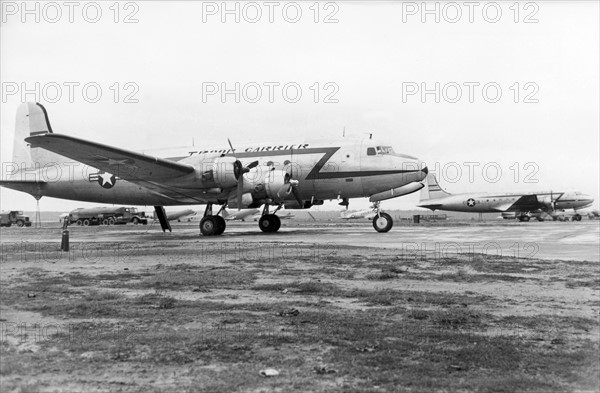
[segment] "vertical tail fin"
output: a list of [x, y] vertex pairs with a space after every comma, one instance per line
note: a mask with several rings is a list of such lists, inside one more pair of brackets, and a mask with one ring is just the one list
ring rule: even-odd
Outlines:
[[443, 190], [440, 186], [434, 174], [429, 173], [426, 178], [426, 187], [422, 188], [420, 195], [420, 200], [423, 201], [433, 199], [437, 199], [451, 195], [451, 194]]
[[21, 104], [17, 110], [16, 116], [14, 140], [13, 145], [13, 162], [21, 168], [29, 168], [39, 166], [43, 166], [49, 163], [59, 163], [69, 161], [64, 157], [40, 148], [32, 148], [23, 140], [27, 137], [49, 133], [53, 133], [46, 110], [41, 104], [28, 102]]

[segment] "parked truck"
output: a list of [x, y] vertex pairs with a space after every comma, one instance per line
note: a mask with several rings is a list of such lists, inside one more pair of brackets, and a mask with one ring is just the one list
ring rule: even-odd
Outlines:
[[79, 208], [70, 212], [68, 216], [69, 224], [76, 224], [81, 226], [100, 225], [119, 225], [129, 223], [147, 225], [148, 221], [144, 212], [138, 212], [136, 208], [132, 207], [97, 207], [93, 208]]
[[9, 212], [4, 212], [0, 213], [0, 226], [5, 227], [9, 227], [13, 225], [20, 227], [31, 227], [32, 223], [28, 216], [24, 216], [22, 211], [11, 211]]

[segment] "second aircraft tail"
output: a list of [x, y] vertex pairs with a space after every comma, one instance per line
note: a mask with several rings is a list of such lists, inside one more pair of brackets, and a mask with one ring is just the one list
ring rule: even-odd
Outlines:
[[426, 178], [426, 187], [422, 188], [420, 192], [420, 200], [422, 201], [441, 198], [449, 196], [451, 194], [443, 190], [440, 186], [434, 174], [429, 173]]

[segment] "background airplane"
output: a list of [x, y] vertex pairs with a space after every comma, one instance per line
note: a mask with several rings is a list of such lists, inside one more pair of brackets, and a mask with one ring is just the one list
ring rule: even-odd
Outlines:
[[342, 211], [339, 217], [345, 220], [360, 219], [366, 219], [371, 220], [377, 214], [375, 209], [376, 208], [372, 207], [369, 209], [351, 212], [347, 211]]
[[[521, 221], [529, 221], [532, 216], [541, 221], [547, 218], [557, 219], [560, 211], [567, 209], [580, 209], [590, 206], [593, 202], [593, 198], [576, 191], [571, 192], [515, 193], [473, 193], [451, 194], [445, 191], [440, 187], [436, 178], [433, 174], [428, 174], [426, 178], [427, 186], [421, 190], [419, 206], [433, 210], [440, 210], [464, 212], [485, 213], [501, 212], [504, 218], [515, 218]], [[581, 220], [581, 215], [576, 213], [573, 217], [574, 220]]]
[[[292, 219], [294, 216], [291, 212], [284, 210], [286, 209], [282, 209], [277, 212], [277, 216], [278, 216], [280, 220], [288, 219]], [[254, 222], [255, 221], [259, 220], [261, 216], [260, 213], [256, 213], [253, 217]]]
[[[242, 209], [238, 211], [234, 211], [230, 212], [230, 211], [226, 209], [222, 209], [221, 215], [226, 221], [233, 220], [245, 221], [246, 218], [253, 216], [262, 212], [258, 209]], [[278, 214], [280, 218], [282, 217]]]
[[[41, 104], [23, 103], [17, 111], [13, 162], [3, 166], [4, 173], [0, 185], [9, 188], [28, 193], [38, 199], [44, 196], [74, 200], [114, 204], [154, 206], [163, 231], [170, 228], [163, 206], [206, 204], [206, 209], [200, 223], [200, 230], [203, 235], [221, 235], [226, 228], [225, 219], [213, 211], [213, 205], [236, 208], [256, 208], [264, 205], [258, 225], [263, 232], [271, 233], [279, 230], [282, 220], [275, 214], [280, 208], [304, 209], [323, 204], [324, 200], [360, 198], [368, 197], [377, 207], [377, 214], [373, 219], [373, 227], [379, 232], [388, 232], [393, 226], [392, 217], [378, 209], [381, 201], [406, 195], [421, 189], [427, 172], [425, 165], [415, 157], [398, 153], [388, 144], [369, 139], [338, 138], [334, 140], [304, 141], [288, 144], [274, 142], [241, 146], [237, 150], [232, 146], [210, 149], [191, 148], [180, 156], [162, 157], [141, 153], [54, 133], [45, 109]], [[274, 212], [268, 211], [271, 206], [276, 207]]]
[[[191, 209], [186, 209], [184, 210], [180, 210], [172, 212], [164, 212], [166, 213], [166, 217], [168, 221], [172, 221], [177, 220], [178, 222], [183, 221], [191, 221], [197, 214], [197, 212]], [[153, 214], [153, 218], [154, 220], [158, 220], [159, 219], [157, 215], [156, 210]]]

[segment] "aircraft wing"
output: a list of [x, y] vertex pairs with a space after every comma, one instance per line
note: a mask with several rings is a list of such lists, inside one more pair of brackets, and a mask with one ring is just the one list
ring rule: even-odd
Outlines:
[[538, 200], [537, 195], [532, 194], [522, 196], [514, 202], [498, 206], [495, 209], [498, 211], [531, 211], [540, 209], [546, 206]]
[[24, 139], [34, 147], [40, 147], [115, 175], [123, 179], [132, 181], [139, 180], [156, 182], [162, 179], [169, 180], [195, 172], [192, 166], [114, 147], [59, 134], [49, 133], [30, 137]]

